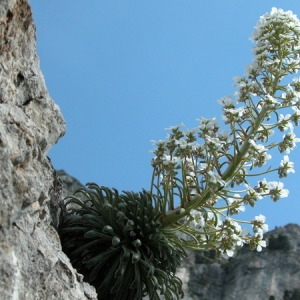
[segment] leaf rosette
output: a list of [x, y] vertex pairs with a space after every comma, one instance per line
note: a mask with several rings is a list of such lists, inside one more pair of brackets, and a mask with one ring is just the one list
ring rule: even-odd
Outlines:
[[141, 299], [148, 294], [151, 299], [161, 299], [160, 294], [167, 299], [178, 299], [183, 296], [181, 281], [175, 274], [177, 268], [185, 256], [185, 252], [180, 244], [179, 237], [163, 229], [159, 220], [160, 214], [153, 209], [151, 193], [144, 191], [140, 193], [126, 192], [119, 194], [117, 190], [99, 186], [93, 183], [87, 183], [87, 189], [81, 189], [66, 199], [66, 211], [63, 223], [60, 230], [63, 248], [70, 258], [73, 265], [78, 271], [84, 275], [84, 279], [96, 287], [100, 299]]

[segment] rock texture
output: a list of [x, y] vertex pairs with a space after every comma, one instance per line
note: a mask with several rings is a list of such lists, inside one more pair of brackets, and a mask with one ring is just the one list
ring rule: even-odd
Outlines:
[[238, 300], [268, 300], [272, 295], [274, 300], [283, 300], [285, 294], [297, 294], [298, 298], [284, 298], [286, 299], [300, 299], [300, 226], [295, 224], [289, 224], [284, 227], [280, 227], [266, 235], [266, 239], [270, 241], [271, 238], [281, 241], [276, 247], [271, 247], [271, 242], [268, 248], [264, 250], [260, 253], [244, 248], [239, 252], [237, 256], [227, 261], [219, 262], [215, 262], [197, 263], [197, 259], [190, 271], [190, 279], [188, 291], [193, 299]]
[[70, 176], [67, 172], [63, 170], [59, 170], [58, 172], [57, 170], [57, 175], [59, 178], [61, 182], [62, 188], [62, 194], [63, 198], [64, 198], [70, 195], [73, 195], [76, 190], [77, 192], [77, 190], [85, 187], [81, 182], [74, 177]]
[[61, 196], [58, 182], [55, 178], [55, 173], [46, 155], [50, 148], [65, 132], [64, 121], [59, 109], [49, 96], [40, 70], [38, 58], [36, 52], [36, 38], [35, 29], [29, 4], [26, 0], [0, 0], [0, 205], [0, 298], [4, 300], [9, 299], [97, 299], [96, 294], [93, 288], [82, 281], [82, 276], [76, 273], [70, 264], [69, 260], [61, 250], [60, 240], [51, 222], [49, 210], [49, 202], [56, 200]]

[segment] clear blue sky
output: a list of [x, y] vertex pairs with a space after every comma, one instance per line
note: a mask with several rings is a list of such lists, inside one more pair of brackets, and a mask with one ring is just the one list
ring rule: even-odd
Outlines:
[[[121, 190], [137, 191], [149, 188], [152, 171], [150, 163], [152, 156], [150, 139], [159, 140], [166, 136], [164, 128], [184, 122], [189, 128], [197, 125], [196, 119], [200, 117], [217, 117], [221, 122], [221, 108], [216, 101], [222, 97], [234, 93], [232, 77], [243, 75], [246, 65], [252, 61], [250, 36], [259, 17], [275, 7], [291, 10], [300, 16], [300, 0], [224, 1], [192, 0], [188, 1], [164, 0], [118, 0], [114, 1], [98, 0], [81, 1], [75, 0], [30, 0], [37, 29], [37, 43], [42, 69], [50, 95], [61, 108], [67, 124], [67, 133], [49, 153], [55, 168], [64, 170], [84, 183], [91, 181]], [[295, 162], [296, 173], [285, 180], [285, 185], [290, 191], [290, 196], [275, 203], [268, 199], [261, 201], [255, 209], [249, 208], [239, 218], [250, 219], [260, 213], [266, 215], [270, 229], [290, 223], [300, 223], [300, 201], [299, 184], [300, 164], [299, 145], [289, 158]]]

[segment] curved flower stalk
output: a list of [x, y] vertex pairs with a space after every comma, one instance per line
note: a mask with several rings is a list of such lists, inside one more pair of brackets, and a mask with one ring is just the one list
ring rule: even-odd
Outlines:
[[[199, 125], [191, 130], [183, 130], [181, 125], [168, 128], [170, 132], [165, 140], [154, 142], [156, 147], [152, 164], [154, 169], [152, 181], [151, 193], [156, 196], [155, 206], [162, 214], [161, 220], [162, 226], [172, 231], [180, 231], [185, 234], [181, 245], [196, 249], [216, 248], [230, 256], [234, 253], [235, 248], [246, 243], [259, 251], [266, 246], [262, 233], [268, 229], [264, 216], [258, 216], [249, 222], [235, 220], [232, 216], [244, 210], [246, 205], [254, 206], [256, 201], [265, 197], [270, 197], [275, 201], [288, 196], [288, 190], [283, 188], [283, 183], [275, 181], [268, 181], [264, 178], [268, 173], [277, 172], [280, 178], [285, 177], [294, 170], [287, 154], [294, 149], [299, 140], [292, 129], [299, 124], [300, 112], [300, 79], [292, 76], [300, 69], [300, 22], [292, 12], [274, 8], [271, 12], [261, 17], [255, 28], [252, 39], [256, 44], [253, 49], [254, 59], [244, 76], [235, 78], [237, 91], [233, 97], [222, 98], [219, 102], [222, 106], [223, 116], [228, 132], [222, 130], [215, 119], [199, 118]], [[285, 154], [279, 166], [271, 168], [268, 162], [272, 158], [270, 151], [276, 151]], [[244, 223], [252, 224], [254, 235], [250, 236], [241, 226]], [[258, 178], [257, 184], [253, 184], [253, 176]]]

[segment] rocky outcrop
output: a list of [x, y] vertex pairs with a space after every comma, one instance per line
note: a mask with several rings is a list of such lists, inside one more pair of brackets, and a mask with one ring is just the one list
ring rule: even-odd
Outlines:
[[60, 197], [60, 190], [58, 182], [55, 178], [55, 173], [47, 156], [49, 150], [65, 132], [64, 120], [57, 105], [51, 99], [46, 88], [36, 52], [36, 34], [29, 3], [24, 0], [0, 0], [0, 204], [0, 299], [97, 299], [94, 289], [82, 281], [82, 277], [71, 266], [69, 260], [61, 250], [60, 241], [56, 231], [52, 225], [49, 210], [49, 202], [56, 200]]
[[[290, 294], [290, 298], [295, 293], [300, 293], [300, 226], [295, 224], [289, 224], [284, 227], [280, 227], [270, 232], [266, 235], [266, 239], [269, 243], [269, 247], [260, 253], [250, 250], [246, 247], [240, 250], [236, 257], [229, 260], [216, 261], [196, 262], [190, 269], [190, 273], [189, 292], [193, 299], [248, 300], [259, 300], [263, 299], [284, 300], [284, 295]], [[291, 298], [292, 299], [300, 299], [300, 298]]]
[[62, 194], [63, 198], [64, 198], [68, 196], [73, 195], [76, 191], [85, 187], [81, 182], [74, 177], [70, 176], [66, 171], [62, 170], [58, 170], [57, 172], [57, 176], [58, 176], [61, 183], [62, 189]]

